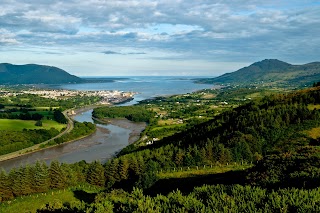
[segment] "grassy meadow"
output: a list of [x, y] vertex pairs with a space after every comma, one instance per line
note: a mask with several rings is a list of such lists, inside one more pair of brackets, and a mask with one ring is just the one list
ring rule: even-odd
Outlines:
[[65, 203], [78, 203], [82, 201], [89, 203], [93, 202], [94, 197], [99, 190], [98, 188], [91, 186], [86, 186], [84, 187], [73, 188], [56, 190], [51, 190], [45, 193], [41, 193], [24, 196], [15, 198], [14, 200], [8, 201], [1, 203], [0, 201], [0, 212], [7, 213], [36, 213], [38, 209], [45, 207], [49, 203], [54, 205], [53, 208], [56, 208], [63, 205]]
[[61, 124], [55, 121], [51, 120], [42, 120], [42, 126], [35, 126], [36, 121], [32, 120], [28, 120], [8, 119], [0, 119], [0, 130], [23, 131], [21, 130], [26, 129], [47, 129], [54, 128], [60, 131], [62, 129], [66, 127], [66, 124]]

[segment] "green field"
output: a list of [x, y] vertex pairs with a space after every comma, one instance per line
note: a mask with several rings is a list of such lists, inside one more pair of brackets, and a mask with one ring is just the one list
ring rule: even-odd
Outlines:
[[236, 164], [238, 165], [234, 165], [214, 166], [212, 167], [207, 165], [206, 167], [200, 166], [199, 165], [198, 170], [196, 167], [186, 168], [176, 168], [175, 171], [172, 169], [168, 172], [162, 172], [158, 174], [159, 179], [179, 178], [186, 178], [191, 177], [208, 175], [222, 173], [233, 171], [244, 170], [249, 168], [253, 166], [251, 165], [244, 165]]
[[27, 120], [9, 119], [0, 119], [0, 130], [5, 130], [20, 131], [24, 129], [47, 129], [54, 128], [60, 131], [61, 129], [66, 127], [66, 125], [65, 124], [61, 124], [55, 121], [49, 120], [44, 120], [42, 121], [43, 125], [42, 127], [36, 126], [35, 125], [36, 121], [32, 120]]
[[81, 187], [78, 189], [74, 188], [57, 190], [51, 190], [45, 193], [34, 194], [22, 197], [18, 197], [13, 200], [0, 203], [0, 212], [13, 213], [23, 213], [25, 212], [36, 213], [38, 209], [43, 208], [46, 204], [50, 203], [53, 209], [60, 207], [65, 203], [80, 203], [81, 201], [92, 202], [95, 195], [100, 190], [91, 186], [91, 189], [88, 189], [88, 185], [87, 187]]

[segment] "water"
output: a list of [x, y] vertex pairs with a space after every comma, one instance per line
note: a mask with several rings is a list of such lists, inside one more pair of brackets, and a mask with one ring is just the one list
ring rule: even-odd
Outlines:
[[181, 94], [190, 93], [198, 90], [210, 88], [214, 87], [213, 85], [205, 84], [195, 84], [194, 79], [202, 77], [168, 77], [160, 76], [154, 77], [146, 76], [148, 77], [142, 76], [144, 77], [129, 77], [121, 79], [115, 78], [114, 82], [98, 83], [69, 84], [55, 85], [54, 88], [66, 89], [75, 90], [91, 90], [95, 91], [100, 90], [115, 90], [129, 92], [137, 92], [138, 94], [134, 96], [134, 100], [123, 105], [131, 105], [143, 100], [159, 96], [164, 96], [176, 94]]
[[[61, 162], [70, 163], [74, 163], [83, 160], [87, 162], [91, 162], [97, 160], [104, 163], [109, 159], [114, 156], [115, 153], [119, 151], [123, 148], [128, 145], [128, 140], [130, 136], [131, 130], [123, 128], [110, 124], [106, 125], [102, 124], [97, 124], [97, 131], [90, 136], [76, 141], [71, 143], [68, 143], [46, 149], [36, 152], [25, 155], [12, 159], [6, 161], [0, 162], [0, 166], [7, 170], [8, 170], [14, 167], [18, 167], [21, 165], [30, 164], [34, 164], [38, 160], [43, 160], [48, 164], [54, 160], [58, 160]], [[93, 122], [91, 115], [93, 110], [89, 110], [74, 117], [74, 119], [81, 122], [85, 121], [89, 122]]]
[[[78, 140], [77, 141], [50, 148], [9, 160], [0, 162], [0, 166], [7, 170], [27, 163], [32, 164], [39, 160], [43, 160], [49, 164], [52, 160], [59, 160], [60, 162], [71, 163], [77, 162], [83, 160], [90, 162], [98, 160], [104, 163], [116, 153], [129, 144], [129, 140], [131, 131], [132, 130], [109, 124], [97, 124], [98, 127], [96, 133], [86, 138]], [[118, 79], [113, 82], [107, 83], [96, 83], [74, 84], [56, 85], [51, 87], [64, 89], [83, 90], [114, 90], [138, 92], [133, 101], [126, 103], [122, 105], [131, 105], [143, 100], [158, 96], [164, 96], [168, 95], [190, 93], [199, 90], [213, 87], [213, 85], [199, 84], [193, 83], [194, 77], [131, 77], [126, 79]], [[91, 115], [93, 110], [88, 110], [75, 116], [74, 119], [81, 122], [93, 122]], [[138, 125], [132, 123], [131, 126]]]

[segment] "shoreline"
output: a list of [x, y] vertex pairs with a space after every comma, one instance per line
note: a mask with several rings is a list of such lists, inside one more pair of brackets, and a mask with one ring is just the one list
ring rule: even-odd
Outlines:
[[[2, 162], [13, 159], [17, 158], [30, 154], [40, 151], [56, 147], [61, 146], [65, 144], [71, 143], [76, 141], [79, 140], [83, 139], [92, 135], [96, 132], [96, 130], [91, 133], [87, 135], [83, 136], [80, 137], [69, 141], [64, 142], [60, 144], [56, 144], [51, 146], [42, 148], [34, 149], [30, 151], [25, 151], [24, 153], [20, 153], [16, 155], [13, 154], [15, 153], [9, 153], [5, 155], [13, 155], [15, 156], [1, 157], [0, 155], [0, 162]], [[36, 146], [41, 145], [42, 143], [38, 144], [34, 145]], [[25, 149], [31, 149], [31, 147], [29, 147]], [[17, 151], [15, 152], [18, 152], [23, 151], [21, 150]]]
[[123, 128], [130, 130], [131, 132], [129, 135], [128, 141], [129, 145], [133, 144], [134, 143], [140, 139], [140, 136], [147, 126], [148, 125], [144, 122], [134, 122], [129, 120], [125, 118], [108, 118], [100, 119], [95, 117], [91, 117], [94, 118], [92, 119], [100, 123], [105, 124], [110, 124]]
[[[96, 126], [96, 130], [89, 134], [63, 143], [41, 148], [39, 147], [43, 144], [46, 144], [51, 141], [55, 139], [57, 136], [41, 143], [34, 145], [30, 147], [0, 156], [0, 163], [5, 161], [10, 160], [31, 154], [48, 149], [57, 147], [84, 139], [91, 136], [96, 133], [97, 129], [102, 129], [109, 134], [110, 130]], [[124, 118], [122, 119], [99, 119], [92, 117], [94, 120], [99, 122], [103, 124], [111, 124], [123, 128], [128, 129], [131, 131], [129, 135], [128, 141], [128, 145], [129, 145], [139, 140], [141, 134], [145, 128], [146, 128], [147, 124], [143, 122], [138, 122], [138, 123], [130, 121]], [[74, 117], [78, 114], [101, 106], [103, 105], [92, 105], [86, 106], [81, 108], [75, 109], [71, 109], [65, 110], [67, 119], [71, 120], [73, 126]], [[75, 114], [71, 115], [66, 114], [68, 113], [66, 112], [72, 110], [74, 110]], [[64, 132], [68, 133], [67, 128]]]
[[56, 136], [48, 140], [23, 149], [0, 156], [0, 162], [1, 162], [13, 159], [30, 154], [47, 149], [76, 141], [90, 136], [96, 132], [96, 130], [89, 134], [75, 139], [58, 144], [46, 147], [40, 148], [40, 146], [44, 144], [44, 145], [55, 139], [60, 137], [72, 131], [74, 123], [74, 119], [73, 119], [75, 115], [84, 111], [99, 107], [98, 105], [89, 105], [91, 106], [86, 106], [82, 108], [76, 109], [74, 109], [77, 114], [73, 115], [68, 115], [67, 111], [74, 110], [72, 109], [68, 109], [63, 112], [66, 117], [69, 121], [67, 126], [68, 128], [69, 124], [71, 129], [65, 128], [67, 129], [63, 131], [65, 132], [60, 133]]

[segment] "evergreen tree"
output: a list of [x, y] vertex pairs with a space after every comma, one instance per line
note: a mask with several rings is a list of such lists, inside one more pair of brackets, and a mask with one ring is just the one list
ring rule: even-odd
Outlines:
[[116, 182], [120, 181], [120, 179], [118, 171], [119, 164], [119, 160], [117, 158], [112, 160], [111, 160], [105, 165], [106, 169], [105, 168], [106, 174], [106, 182], [108, 183], [108, 187], [110, 187]]
[[29, 166], [31, 165], [27, 165], [24, 167], [22, 167], [22, 177], [20, 177], [22, 186], [23, 194], [25, 195], [30, 194], [34, 192], [33, 189], [32, 185], [34, 184], [33, 182], [33, 178], [32, 173], [33, 167]]
[[0, 173], [0, 202], [8, 200], [12, 198], [13, 198], [13, 194], [11, 189], [10, 186], [10, 181], [8, 176], [4, 170], [2, 169]]
[[23, 182], [23, 175], [24, 177], [23, 169], [21, 166], [19, 169], [15, 169], [15, 168], [10, 171], [9, 175], [12, 185], [11, 185], [13, 193], [15, 196], [19, 196], [24, 195], [24, 192], [23, 187], [24, 189]]
[[127, 159], [128, 158], [121, 158], [120, 160], [119, 171], [120, 179], [122, 180], [124, 180], [128, 179], [129, 175], [128, 177], [129, 171], [129, 163]]
[[35, 192], [44, 192], [48, 190], [50, 185], [49, 173], [47, 165], [43, 162], [42, 165], [38, 160], [34, 168], [33, 183], [33, 188]]
[[106, 179], [105, 176], [105, 171], [103, 167], [100, 162], [95, 161], [89, 165], [89, 167], [87, 175], [87, 182], [93, 185], [99, 186], [103, 187], [105, 184]]
[[63, 188], [66, 184], [66, 177], [62, 168], [59, 162], [57, 161], [52, 161], [50, 165], [49, 171], [50, 187], [51, 188]]

